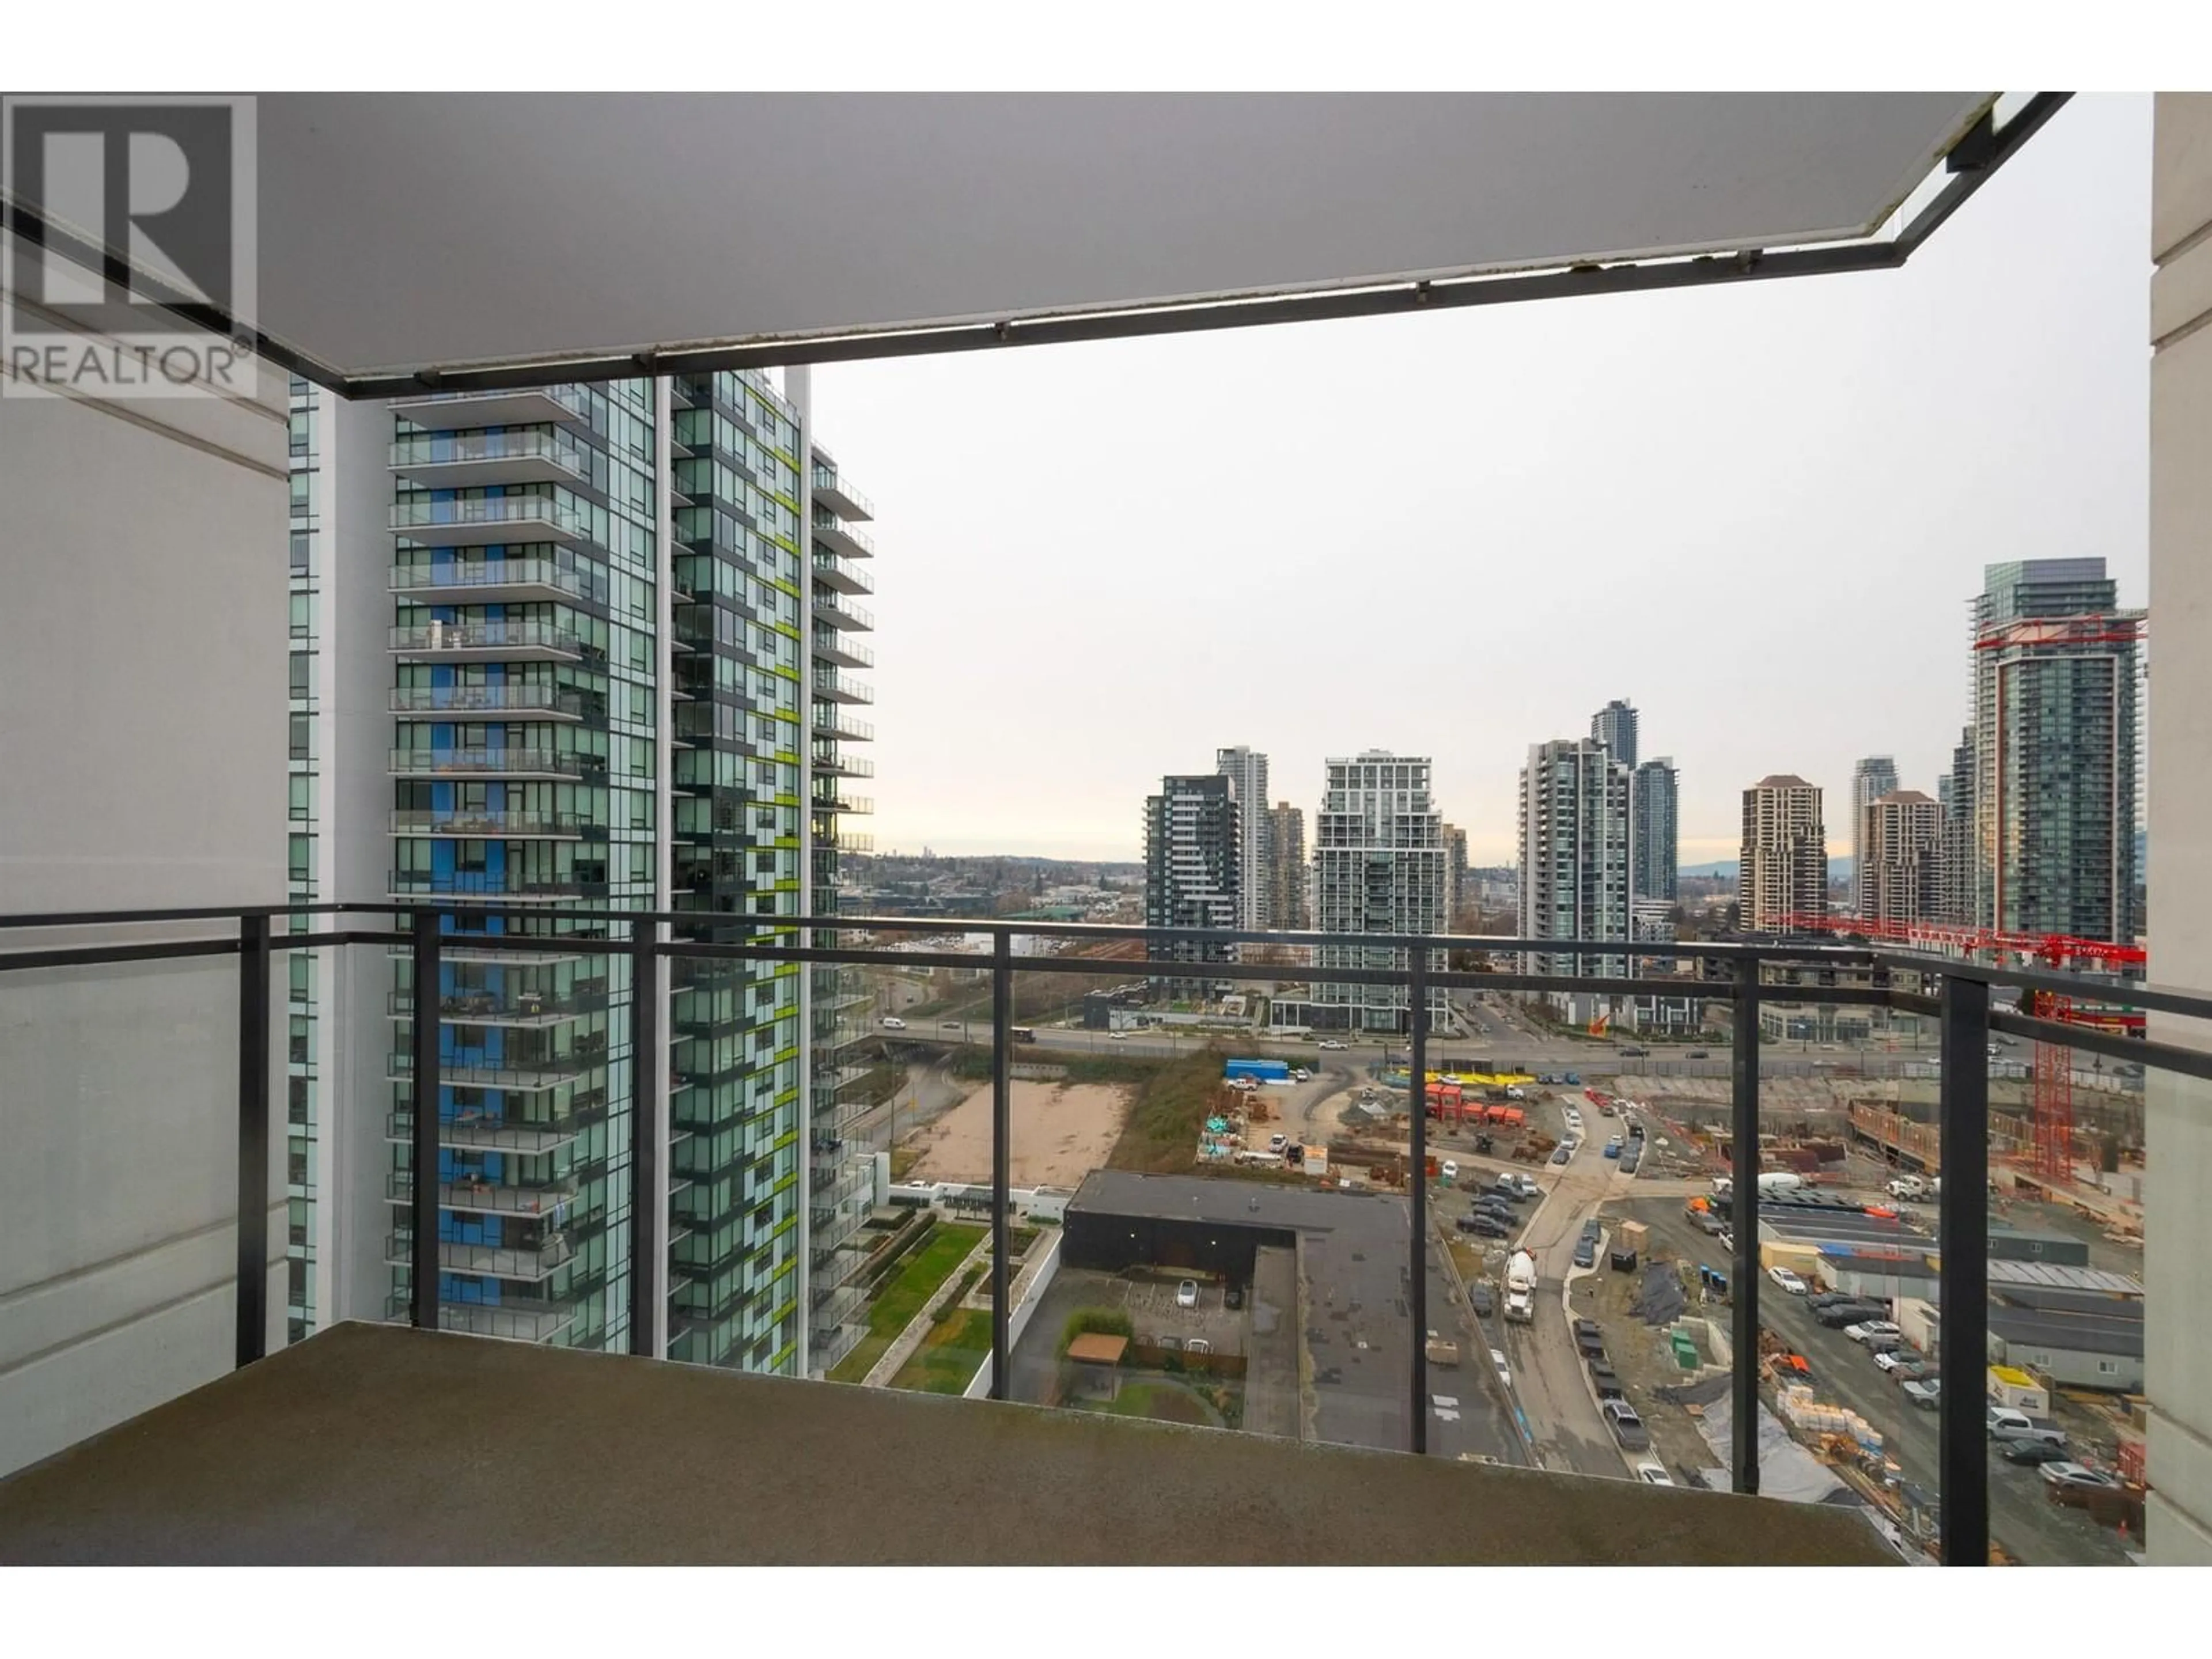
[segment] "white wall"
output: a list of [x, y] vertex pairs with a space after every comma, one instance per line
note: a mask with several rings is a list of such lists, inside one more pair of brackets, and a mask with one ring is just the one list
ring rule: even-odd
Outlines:
[[[286, 446], [281, 376], [254, 402], [0, 399], [0, 913], [278, 902], [285, 897], [286, 659]], [[233, 1358], [238, 1020], [234, 959], [0, 974], [0, 1472], [40, 1458], [223, 1372]], [[270, 1212], [271, 1342], [283, 1338], [282, 1202]], [[271, 1044], [272, 1176], [283, 1145], [283, 1083]], [[0, 935], [0, 949], [78, 942], [76, 935]]]
[[[2154, 149], [2150, 477], [2150, 604], [2157, 678], [2148, 722], [2150, 980], [2155, 983], [2212, 989], [2212, 659], [2204, 644], [2212, 635], [2212, 94], [2159, 94]], [[2148, 1547], [2153, 1562], [2212, 1565], [2212, 1323], [2201, 1317], [2203, 1265], [2212, 1235], [2212, 1086], [2153, 1072], [2147, 1084], [2146, 1387], [2149, 1397]], [[2212, 1027], [2154, 1013], [2150, 1035], [2160, 1040], [2212, 1048]]]

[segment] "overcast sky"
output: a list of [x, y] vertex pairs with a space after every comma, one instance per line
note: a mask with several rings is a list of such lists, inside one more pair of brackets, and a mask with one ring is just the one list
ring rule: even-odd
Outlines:
[[1824, 787], [1831, 852], [1848, 851], [1848, 782], [1855, 757], [1893, 753], [1905, 784], [1932, 793], [1968, 712], [1966, 605], [1990, 561], [2102, 555], [2129, 605], [2145, 600], [2149, 99], [2081, 96], [2071, 104], [1901, 271], [817, 370], [820, 435], [877, 507], [874, 793], [878, 849], [1138, 859], [1143, 799], [1165, 772], [1211, 770], [1216, 747], [1245, 742], [1270, 754], [1273, 795], [1313, 811], [1328, 757], [1376, 747], [1434, 758], [1438, 802], [1481, 863], [1514, 859], [1516, 774], [1532, 742], [1584, 734], [1595, 708], [1622, 696], [1641, 708], [1644, 754], [1673, 756], [1681, 772], [1681, 862], [1735, 856], [1741, 788], [1769, 772], [1796, 772]]

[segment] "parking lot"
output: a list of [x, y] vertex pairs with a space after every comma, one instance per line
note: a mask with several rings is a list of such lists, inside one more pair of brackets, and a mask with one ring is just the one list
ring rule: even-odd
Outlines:
[[[1809, 1381], [1820, 1399], [1858, 1412], [1883, 1435], [1886, 1454], [1898, 1463], [1904, 1480], [1934, 1492], [1938, 1476], [1936, 1414], [1914, 1407], [1866, 1349], [1838, 1331], [1820, 1326], [1802, 1298], [1787, 1295], [1769, 1282], [1760, 1298], [1761, 1322], [1784, 1338], [1809, 1364]], [[2025, 1565], [2120, 1564], [2127, 1558], [2116, 1533], [2094, 1522], [2084, 1511], [2051, 1505], [2038, 1471], [1991, 1456], [1989, 1481], [1992, 1534]], [[1683, 1219], [1679, 1202], [1647, 1200], [1627, 1206], [1650, 1227], [1653, 1250], [1725, 1269], [1729, 1264], [1718, 1240], [1698, 1234]], [[1647, 1423], [1662, 1424], [1681, 1410], [1658, 1401], [1646, 1412]], [[1726, 1318], [1726, 1309], [1698, 1310], [1689, 1310]]]

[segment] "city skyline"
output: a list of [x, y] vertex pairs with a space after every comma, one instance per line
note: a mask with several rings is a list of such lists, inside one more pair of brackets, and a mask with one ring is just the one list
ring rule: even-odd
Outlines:
[[[1610, 298], [1589, 307], [1540, 307], [817, 368], [815, 398], [845, 460], [888, 505], [884, 532], [914, 554], [883, 574], [878, 605], [908, 620], [880, 647], [878, 847], [1139, 860], [1133, 801], [1158, 785], [1165, 734], [1204, 719], [1209, 743], [1244, 742], [1271, 755], [1277, 796], [1311, 812], [1325, 758], [1378, 743], [1436, 758], [1435, 795], [1481, 866], [1510, 860], [1516, 775], [1531, 739], [1584, 736], [1591, 712], [1622, 695], [1662, 716], [1680, 777], [1680, 860], [1688, 867], [1734, 856], [1741, 789], [1776, 770], [1800, 774], [1844, 804], [1856, 758], [1893, 754], [1902, 783], [1931, 792], [1972, 710], [1957, 641], [1963, 611], [1991, 562], [2101, 555], [2129, 605], [2146, 600], [2145, 441], [2148, 106], [2141, 100], [2076, 98], [1900, 280]], [[1322, 416], [1344, 384], [1386, 428], [1389, 477], [1355, 544], [1314, 531], [1313, 483], [1345, 474], [1345, 422]], [[1071, 762], [1048, 792], [987, 758], [974, 733], [1005, 728]], [[1024, 559], [1015, 540], [1051, 523], [1054, 556]], [[1541, 672], [1493, 672], [1499, 650], [1540, 657]], [[994, 510], [980, 515], [963, 479], [992, 477]], [[1471, 365], [1510, 398], [1468, 399]], [[1164, 453], [1203, 446], [1204, 465], [1161, 466]], [[989, 637], [989, 651], [945, 653], [936, 641]], [[1961, 448], [1954, 423], [1970, 402], [1978, 440]], [[1206, 551], [1166, 526], [1206, 524]]]

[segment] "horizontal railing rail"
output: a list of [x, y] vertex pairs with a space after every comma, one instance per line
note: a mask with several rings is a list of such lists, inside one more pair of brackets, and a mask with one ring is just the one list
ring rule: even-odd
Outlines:
[[[1018, 975], [1380, 986], [1404, 991], [1409, 1102], [1424, 1097], [1434, 1042], [1430, 994], [1442, 990], [1561, 991], [1694, 999], [1732, 1006], [1730, 1129], [1735, 1146], [1758, 1146], [1762, 1006], [1857, 1006], [1933, 1017], [1939, 1025], [1941, 1163], [1961, 1171], [1985, 1167], [1989, 1139], [1987, 1042], [1993, 1030], [2117, 1057], [2151, 1068], [2212, 1080], [2212, 1051], [1991, 1007], [1992, 988], [2052, 992], [2082, 1001], [2212, 1021], [2212, 995], [2116, 979], [1923, 955], [1862, 943], [1763, 939], [1655, 942], [1162, 928], [1133, 925], [850, 915], [766, 916], [512, 904], [440, 896], [437, 899], [0, 915], [0, 973], [228, 954], [240, 957], [237, 1364], [252, 1364], [266, 1349], [272, 957], [280, 952], [367, 944], [407, 948], [414, 985], [436, 985], [447, 948], [483, 957], [629, 954], [635, 984], [653, 984], [659, 961], [719, 959], [988, 970], [992, 1007], [992, 1395], [1005, 1398], [1009, 1346], [1010, 1117], [1013, 984]], [[1735, 1181], [1729, 1199], [1734, 1244], [1731, 1483], [1737, 1492], [1758, 1492], [1759, 1182]], [[1944, 1389], [1939, 1408], [1942, 1550], [1946, 1561], [1976, 1564], [1989, 1559], [1988, 1452], [1978, 1389]], [[1943, 1195], [1937, 1275], [1948, 1350], [1984, 1353], [1988, 1341], [1988, 1182], [1961, 1178]], [[666, 1190], [659, 1152], [669, 1117], [657, 998], [643, 997], [634, 1012], [628, 1152], [639, 1193]], [[1427, 1318], [1426, 1113], [1409, 1110], [1412, 1231], [1407, 1281], [1412, 1331], [1410, 1449], [1427, 1448]], [[440, 1183], [393, 1173], [388, 1195], [412, 1210], [405, 1234], [414, 1288], [408, 1315], [417, 1326], [475, 1328], [438, 1300]], [[653, 1352], [661, 1204], [629, 1206], [629, 1331], [633, 1352]], [[1202, 958], [1237, 944], [1305, 945], [1396, 956], [1389, 966], [1296, 966]], [[1455, 954], [1620, 963], [1703, 963], [1703, 974], [1582, 975], [1450, 966]], [[391, 1069], [433, 1099], [443, 1073], [471, 1070], [440, 1055], [438, 1020], [417, 1020]], [[1013, 952], [1016, 939], [1121, 945], [1133, 941], [1178, 955], [1143, 959]], [[530, 1213], [568, 1202], [572, 1188], [474, 1188], [477, 1203]], [[459, 924], [510, 918], [586, 924], [597, 937], [462, 931]], [[436, 1170], [441, 1124], [430, 1111], [406, 1114], [416, 1170]], [[943, 937], [981, 935], [988, 949], [901, 949], [855, 942], [854, 934]], [[115, 930], [222, 923], [222, 933], [95, 943]], [[1806, 983], [1766, 976], [1779, 970], [1841, 975], [1844, 983]], [[580, 1054], [541, 1063], [581, 1068], [604, 1060]], [[27, 937], [58, 931], [72, 937], [50, 944]]]

